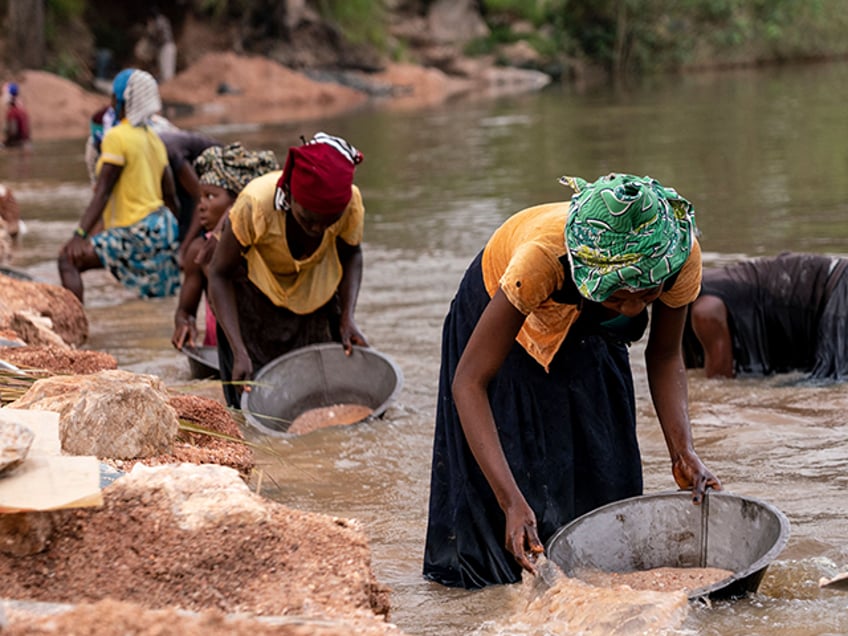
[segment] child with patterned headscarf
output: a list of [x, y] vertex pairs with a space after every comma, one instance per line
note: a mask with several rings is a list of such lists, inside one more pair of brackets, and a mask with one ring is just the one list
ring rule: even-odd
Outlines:
[[651, 177], [613, 174], [590, 183], [579, 178], [563, 178], [576, 192], [571, 201], [538, 205], [516, 213], [499, 227], [467, 270], [444, 322], [424, 568], [426, 578], [446, 585], [473, 588], [520, 581], [522, 569], [532, 572], [545, 544], [562, 525], [602, 505], [642, 493], [641, 459], [637, 441], [635, 397], [627, 345], [641, 337], [651, 321], [646, 360], [651, 395], [667, 443], [676, 485], [692, 491], [693, 502], [699, 503], [708, 487], [720, 488], [720, 483], [699, 459], [692, 444], [681, 343], [688, 305], [697, 297], [701, 278], [701, 262], [692, 204]]
[[240, 386], [265, 364], [296, 348], [322, 342], [338, 342], [349, 354], [355, 345], [368, 346], [353, 317], [362, 274], [362, 240], [365, 212], [360, 191], [353, 181], [355, 169], [363, 155], [344, 139], [319, 132], [308, 142], [289, 148], [283, 170], [268, 174], [251, 182], [241, 193], [226, 218], [209, 270], [209, 292], [218, 322], [218, 347], [221, 376], [228, 406], [240, 408]]
[[[200, 300], [206, 288], [206, 269], [221, 230], [215, 231], [220, 221], [229, 210], [239, 194], [250, 181], [269, 172], [280, 169], [273, 151], [247, 151], [239, 142], [225, 146], [212, 146], [203, 151], [194, 162], [194, 169], [200, 182], [201, 198], [196, 209], [204, 234], [193, 239], [188, 246], [185, 255], [182, 286], [174, 319], [175, 325], [171, 343], [178, 349], [196, 346], [197, 335], [196, 316]], [[207, 301], [205, 330], [203, 346], [217, 346], [216, 325], [213, 313]]]

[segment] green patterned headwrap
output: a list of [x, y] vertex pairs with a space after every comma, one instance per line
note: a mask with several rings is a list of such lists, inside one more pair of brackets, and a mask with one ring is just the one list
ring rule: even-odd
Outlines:
[[689, 256], [696, 232], [693, 206], [673, 189], [664, 187], [654, 178], [612, 173], [591, 183], [577, 177], [562, 177], [559, 182], [574, 189], [565, 230], [565, 240], [571, 267], [572, 277], [582, 297], [597, 302], [602, 302], [621, 289], [636, 291], [654, 288], [679, 271]]
[[280, 169], [276, 157], [272, 151], [249, 151], [242, 147], [240, 143], [236, 142], [225, 146], [212, 146], [203, 151], [194, 162], [194, 167], [200, 183], [219, 186], [237, 195], [250, 181], [269, 172]]

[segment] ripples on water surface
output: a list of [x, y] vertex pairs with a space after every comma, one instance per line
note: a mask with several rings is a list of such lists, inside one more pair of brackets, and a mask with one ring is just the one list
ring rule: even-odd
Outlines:
[[[468, 593], [425, 582], [419, 574], [424, 535], [441, 323], [463, 270], [500, 222], [523, 206], [570, 196], [555, 180], [564, 173], [591, 178], [614, 170], [653, 175], [695, 202], [706, 262], [711, 265], [783, 250], [843, 254], [848, 236], [845, 104], [848, 99], [848, 65], [831, 65], [658, 79], [629, 91], [600, 90], [583, 94], [558, 86], [539, 94], [485, 102], [467, 102], [418, 113], [360, 112], [346, 118], [296, 126], [219, 128], [220, 138], [276, 150], [279, 159], [298, 136], [322, 129], [346, 136], [366, 154], [357, 176], [368, 210], [365, 244], [366, 267], [357, 318], [372, 345], [393, 357], [403, 369], [406, 384], [397, 404], [379, 421], [274, 442], [278, 456], [265, 458], [264, 493], [289, 505], [359, 520], [370, 540], [377, 576], [393, 588], [393, 620], [410, 634], [568, 634], [560, 621], [528, 625], [515, 619], [529, 598], [521, 584]], [[845, 385], [809, 386], [790, 376], [769, 379], [707, 380], [698, 372], [690, 372], [690, 394], [695, 440], [699, 454], [732, 492], [769, 501], [787, 514], [793, 529], [786, 550], [769, 569], [758, 594], [743, 600], [704, 606], [690, 602], [688, 616], [672, 633], [721, 635], [780, 634], [799, 636], [848, 633], [848, 593], [820, 591], [816, 581], [848, 567], [845, 491], [848, 486], [848, 396]], [[53, 258], [75, 225], [90, 195], [79, 141], [36, 144], [27, 162], [12, 152], [0, 156], [3, 179], [18, 196], [29, 231], [13, 263], [45, 281], [59, 282]], [[85, 274], [87, 310], [91, 326], [90, 347], [111, 352], [125, 369], [158, 374], [172, 384], [191, 384], [186, 361], [169, 347], [175, 299], [144, 301], [131, 298], [102, 272]], [[646, 492], [674, 489], [667, 453], [647, 392], [641, 342], [632, 348]]]

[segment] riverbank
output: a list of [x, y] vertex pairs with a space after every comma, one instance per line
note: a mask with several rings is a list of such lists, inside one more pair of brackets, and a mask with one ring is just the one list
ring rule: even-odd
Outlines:
[[[369, 539], [357, 520], [284, 505], [260, 494], [268, 463], [278, 460], [273, 449], [246, 440], [240, 418], [221, 403], [220, 383], [211, 390], [205, 383], [167, 387], [157, 376], [117, 369], [117, 359], [106, 352], [76, 348], [88, 338], [88, 322], [81, 303], [62, 287], [0, 275], [0, 362], [0, 457], [9, 457], [8, 424], [28, 425], [38, 436], [53, 417], [55, 453], [46, 458], [42, 438], [25, 455], [11, 477], [24, 476], [12, 492], [5, 473], [0, 486], [0, 630], [4, 634], [112, 634], [116, 629], [135, 633], [228, 634], [298, 634], [399, 636], [403, 633], [390, 622], [391, 590], [374, 575]], [[81, 483], [80, 473], [70, 479], [65, 462], [97, 459], [101, 468], [99, 490], [95, 473], [91, 491], [102, 495], [102, 503], [70, 498], [65, 488]], [[28, 494], [23, 508], [9, 503], [21, 489]], [[59, 480], [42, 470], [54, 461]]]
[[[322, 82], [306, 73], [295, 71], [267, 58], [223, 52], [208, 53], [160, 87], [164, 105], [163, 114], [178, 126], [189, 129], [231, 124], [279, 124], [319, 120], [362, 108], [417, 109], [435, 106], [459, 98], [489, 98], [498, 95], [539, 90], [552, 80], [542, 72], [495, 66], [487, 60], [468, 62], [465, 76], [449, 75], [437, 69], [410, 64], [389, 64], [379, 73], [348, 72], [343, 75], [325, 76]], [[110, 100], [107, 94], [86, 90], [74, 83], [44, 71], [25, 70], [16, 77], [22, 100], [30, 115], [34, 143], [52, 140], [82, 138], [88, 135], [88, 124], [91, 114]]]
[[[254, 457], [264, 449], [245, 440], [236, 418], [220, 401], [192, 395], [191, 389], [166, 388], [157, 377], [116, 370], [116, 360], [107, 354], [59, 347], [0, 346], [0, 360], [17, 365], [20, 372], [3, 371], [0, 381], [0, 428], [4, 459], [10, 455], [8, 427], [25, 426], [36, 438], [0, 489], [0, 630], [4, 634], [112, 634], [115, 629], [143, 633], [266, 634], [321, 634], [335, 636], [352, 633], [399, 636], [403, 633], [390, 623], [390, 588], [376, 580], [368, 540], [358, 521], [289, 507], [259, 495], [263, 470]], [[157, 428], [179, 421], [179, 431], [164, 451], [130, 451], [149, 418]], [[100, 490], [95, 477], [91, 490], [99, 496], [74, 499], [68, 493], [86, 479], [82, 466], [73, 462], [95, 459], [100, 462]], [[12, 504], [21, 490], [29, 493], [24, 509]], [[67, 483], [45, 477], [46, 469], [61, 471]], [[156, 435], [144, 433], [144, 446], [152, 446]]]

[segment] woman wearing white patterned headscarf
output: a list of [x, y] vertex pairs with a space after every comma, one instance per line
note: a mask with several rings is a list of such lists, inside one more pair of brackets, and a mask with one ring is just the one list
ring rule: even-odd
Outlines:
[[108, 268], [117, 280], [143, 297], [159, 297], [173, 295], [179, 287], [179, 267], [177, 262], [178, 228], [175, 188], [164, 145], [151, 124], [151, 119], [162, 107], [155, 79], [147, 72], [125, 68], [113, 81], [113, 101], [119, 123], [105, 132], [101, 145], [101, 155], [97, 162], [94, 194], [70, 240], [62, 247], [58, 263], [62, 284], [83, 301], [82, 272], [92, 269]]
[[123, 101], [125, 108], [125, 116], [133, 126], [138, 126], [143, 124], [162, 109], [162, 105], [156, 80], [147, 71], [135, 70], [128, 77], [123, 97]]

